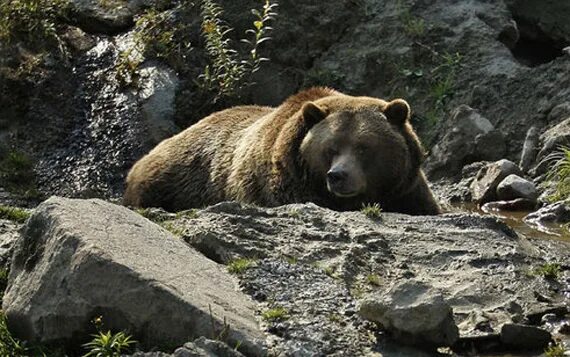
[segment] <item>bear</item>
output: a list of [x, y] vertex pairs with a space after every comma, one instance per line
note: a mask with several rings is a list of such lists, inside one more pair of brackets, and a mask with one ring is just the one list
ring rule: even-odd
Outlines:
[[313, 87], [291, 96], [278, 107], [254, 106], [239, 106], [213, 113], [180, 133], [163, 141], [135, 164], [127, 175], [124, 205], [139, 207], [159, 207], [172, 212], [202, 207], [229, 200], [271, 207], [285, 204], [310, 202], [338, 211], [360, 210], [366, 204], [379, 204], [383, 210], [418, 215], [435, 215], [441, 212], [420, 167], [425, 155], [420, 142], [410, 123], [411, 108], [403, 98], [387, 101], [373, 97], [351, 96], [327, 87]]

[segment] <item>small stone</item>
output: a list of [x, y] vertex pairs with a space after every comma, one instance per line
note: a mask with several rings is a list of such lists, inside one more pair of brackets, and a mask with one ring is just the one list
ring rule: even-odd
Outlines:
[[379, 323], [399, 341], [405, 344], [409, 344], [424, 348], [433, 348], [453, 345], [459, 337], [458, 329], [453, 318], [452, 308], [444, 299], [441, 293], [421, 281], [408, 280], [396, 284], [382, 295], [372, 294], [360, 302], [359, 313], [363, 318]]
[[515, 174], [511, 174], [501, 181], [497, 187], [497, 197], [501, 200], [513, 200], [519, 198], [527, 199], [527, 200], [536, 202], [539, 195], [536, 186], [531, 182]]
[[520, 350], [541, 350], [545, 348], [552, 339], [551, 333], [543, 329], [531, 326], [516, 324], [504, 324], [501, 330], [501, 340], [503, 344], [513, 349]]
[[508, 160], [503, 159], [489, 164], [481, 169], [478, 173], [475, 179], [470, 186], [473, 201], [482, 204], [488, 202], [497, 200], [496, 188], [503, 179], [512, 174], [522, 175], [522, 172], [516, 164]]

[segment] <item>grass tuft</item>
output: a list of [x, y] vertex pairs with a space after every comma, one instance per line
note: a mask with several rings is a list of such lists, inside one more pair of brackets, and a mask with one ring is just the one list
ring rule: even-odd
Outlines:
[[380, 277], [376, 274], [368, 274], [366, 277], [366, 282], [371, 285], [378, 286], [380, 286], [382, 282]]
[[555, 263], [547, 263], [534, 269], [533, 273], [536, 275], [544, 277], [546, 279], [550, 279], [554, 280], [558, 278], [561, 272], [561, 267], [559, 264]]
[[228, 272], [232, 274], [238, 274], [236, 275], [242, 274], [247, 270], [254, 266], [255, 266], [256, 261], [254, 259], [244, 258], [239, 258], [229, 263], [227, 267]]
[[23, 209], [15, 207], [0, 205], [0, 219], [6, 219], [15, 222], [19, 223], [23, 223], [29, 218], [31, 214], [27, 211]]
[[272, 322], [276, 321], [280, 321], [284, 320], [288, 318], [288, 311], [284, 307], [278, 306], [267, 310], [262, 313], [262, 316], [263, 320]]
[[544, 353], [545, 357], [565, 357], [565, 349], [562, 345], [558, 344], [551, 344], [545, 349]]
[[547, 173], [546, 177], [548, 181], [553, 181], [555, 184], [555, 191], [552, 195], [548, 196], [548, 200], [552, 202], [563, 200], [570, 197], [570, 147], [560, 147], [560, 150], [548, 155], [546, 159], [547, 160], [553, 163]]
[[379, 218], [382, 211], [381, 206], [377, 203], [373, 203], [375, 204], [367, 204], [362, 207], [361, 212], [367, 216], [367, 217], [372, 219], [375, 218]]
[[0, 356], [23, 357], [28, 355], [28, 350], [23, 342], [13, 337], [8, 329], [7, 324], [6, 318], [3, 312], [0, 309]]

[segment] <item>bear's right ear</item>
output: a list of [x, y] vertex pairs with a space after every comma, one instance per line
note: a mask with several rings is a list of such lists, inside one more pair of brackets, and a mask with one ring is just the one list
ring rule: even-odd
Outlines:
[[401, 99], [395, 99], [387, 104], [384, 110], [384, 113], [387, 118], [389, 122], [399, 127], [404, 125], [410, 119], [411, 111], [409, 104], [405, 100]]
[[320, 107], [312, 102], [306, 102], [302, 108], [302, 114], [305, 121], [308, 127], [312, 127], [313, 126], [325, 118], [328, 114]]

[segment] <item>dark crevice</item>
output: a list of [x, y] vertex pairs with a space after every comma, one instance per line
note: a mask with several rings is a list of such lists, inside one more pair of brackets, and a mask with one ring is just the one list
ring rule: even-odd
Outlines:
[[537, 25], [525, 21], [525, 20], [514, 18], [519, 28], [520, 35], [519, 39], [511, 50], [514, 57], [522, 64], [529, 67], [534, 67], [548, 63], [563, 55], [562, 49], [568, 44], [563, 43], [552, 38], [542, 31]]

